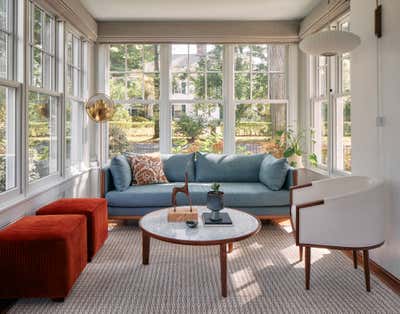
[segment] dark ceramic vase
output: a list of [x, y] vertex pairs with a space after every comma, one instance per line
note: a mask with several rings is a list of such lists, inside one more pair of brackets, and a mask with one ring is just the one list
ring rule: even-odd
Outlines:
[[224, 193], [222, 192], [214, 192], [212, 191], [207, 193], [207, 208], [211, 210], [212, 211], [211, 218], [209, 218], [213, 221], [217, 221], [221, 220], [220, 214], [219, 213], [224, 207]]

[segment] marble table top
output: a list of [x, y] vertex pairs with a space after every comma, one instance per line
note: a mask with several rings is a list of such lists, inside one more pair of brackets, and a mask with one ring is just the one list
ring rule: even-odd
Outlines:
[[205, 212], [210, 212], [205, 206], [195, 206], [198, 210], [198, 226], [195, 228], [189, 228], [185, 222], [167, 222], [168, 209], [163, 209], [155, 211], [145, 215], [139, 222], [141, 229], [151, 234], [162, 238], [167, 241], [189, 243], [198, 244], [210, 242], [229, 242], [229, 240], [240, 240], [250, 236], [258, 231], [261, 225], [259, 220], [253, 216], [241, 211], [228, 208], [224, 208], [221, 212], [225, 212], [229, 214], [233, 224], [221, 226], [221, 225], [205, 226], [201, 215]]

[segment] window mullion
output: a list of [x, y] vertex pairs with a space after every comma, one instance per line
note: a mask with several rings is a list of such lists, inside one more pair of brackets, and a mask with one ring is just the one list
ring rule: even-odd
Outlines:
[[170, 97], [170, 75], [169, 71], [171, 59], [171, 52], [172, 46], [168, 44], [160, 44], [160, 87], [159, 110], [159, 118], [160, 140], [160, 153], [170, 153], [172, 145], [172, 140], [171, 136], [172, 132], [171, 110]]

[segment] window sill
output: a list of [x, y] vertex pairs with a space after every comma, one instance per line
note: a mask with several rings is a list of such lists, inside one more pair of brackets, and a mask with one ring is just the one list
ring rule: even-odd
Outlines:
[[[32, 190], [24, 196], [25, 195], [20, 194], [16, 197], [2, 203], [0, 207], [0, 214], [13, 208], [17, 206], [21, 203], [28, 201], [43, 194], [47, 192], [51, 189], [56, 188], [73, 180], [74, 179], [92, 171], [92, 168], [88, 168], [83, 170], [79, 173], [66, 177], [60, 177], [52, 178], [52, 180], [48, 181], [44, 184], [38, 185]], [[38, 181], [33, 184], [39, 183]]]

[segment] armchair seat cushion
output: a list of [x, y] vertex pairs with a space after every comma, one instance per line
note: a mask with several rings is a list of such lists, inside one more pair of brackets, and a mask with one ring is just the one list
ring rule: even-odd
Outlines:
[[[288, 206], [289, 202], [289, 191], [285, 190], [277, 191], [273, 191], [269, 189], [261, 183], [238, 183], [222, 182], [221, 189], [224, 193], [224, 202], [226, 207], [240, 207]], [[108, 192], [106, 196], [109, 206], [114, 207], [167, 207], [172, 205], [171, 200], [171, 195], [173, 187], [183, 185], [183, 183], [167, 183], [165, 184], [157, 184], [141, 186], [132, 186], [122, 192], [112, 191]], [[211, 183], [190, 183], [189, 187], [192, 203], [196, 205], [206, 205], [207, 193], [211, 187]], [[177, 196], [177, 201], [178, 205], [187, 205], [188, 201], [185, 196], [181, 192]]]

